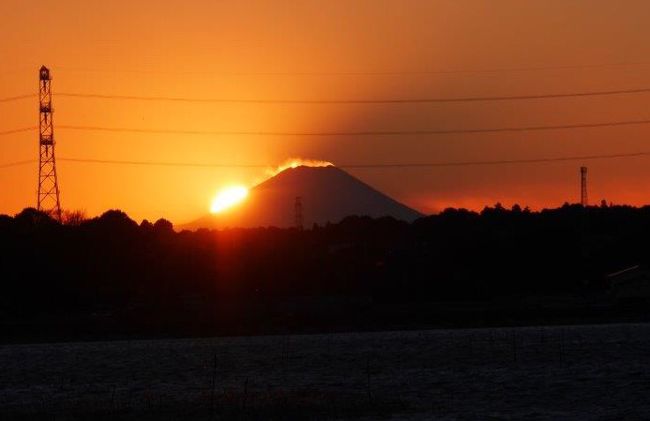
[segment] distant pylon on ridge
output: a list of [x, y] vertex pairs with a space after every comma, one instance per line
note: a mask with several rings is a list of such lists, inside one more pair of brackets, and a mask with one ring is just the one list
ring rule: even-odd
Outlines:
[[580, 166], [581, 184], [581, 199], [580, 204], [584, 207], [588, 206], [587, 182], [587, 167], [582, 166], [581, 168]]
[[55, 158], [55, 141], [53, 131], [51, 77], [49, 69], [43, 65], [39, 70], [39, 181], [38, 186], [37, 209], [46, 213], [61, 222], [61, 210]]
[[302, 199], [299, 195], [295, 198], [294, 207], [294, 220], [295, 226], [298, 230], [302, 230], [303, 228], [303, 212]]

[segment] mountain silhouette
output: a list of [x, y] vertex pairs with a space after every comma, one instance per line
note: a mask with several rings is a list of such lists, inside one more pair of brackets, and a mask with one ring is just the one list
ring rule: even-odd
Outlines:
[[410, 222], [422, 216], [420, 213], [396, 201], [335, 166], [319, 167], [300, 166], [295, 168], [289, 168], [281, 172], [252, 188], [245, 202], [222, 213], [206, 216], [178, 228], [187, 229], [237, 227], [260, 227], [273, 226], [281, 228], [295, 226], [295, 210], [296, 198], [300, 197], [302, 212], [303, 226], [310, 227], [315, 223], [322, 225], [328, 222], [335, 223], [350, 215], [377, 217], [389, 216]]

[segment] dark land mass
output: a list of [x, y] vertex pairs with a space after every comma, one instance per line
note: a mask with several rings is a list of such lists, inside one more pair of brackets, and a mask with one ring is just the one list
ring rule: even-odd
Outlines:
[[30, 208], [13, 217], [0, 215], [0, 319], [3, 343], [146, 337], [227, 335], [369, 330], [591, 323], [647, 320], [648, 272], [643, 268], [650, 267], [650, 207], [637, 208], [622, 206], [583, 207], [574, 205], [539, 212], [496, 206], [478, 213], [452, 209], [408, 223], [391, 218], [349, 217], [336, 224], [316, 225], [305, 230], [269, 228], [184, 231], [175, 232], [170, 221], [136, 223], [121, 211], [111, 210], [96, 218], [63, 225]]

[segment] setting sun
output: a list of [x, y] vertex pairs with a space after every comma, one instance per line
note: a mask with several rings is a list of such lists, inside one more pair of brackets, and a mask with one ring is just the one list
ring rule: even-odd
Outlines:
[[210, 209], [211, 213], [219, 213], [240, 203], [248, 196], [248, 189], [243, 186], [230, 186], [220, 191], [213, 200]]

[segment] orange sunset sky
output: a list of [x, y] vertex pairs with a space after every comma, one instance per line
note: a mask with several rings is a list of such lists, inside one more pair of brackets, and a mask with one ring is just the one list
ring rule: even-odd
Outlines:
[[[57, 92], [117, 95], [252, 99], [364, 99], [517, 95], [650, 88], [650, 2], [643, 0], [405, 0], [257, 1], [173, 0], [143, 1], [0, 0], [0, 98], [37, 93], [37, 68], [44, 63], [52, 70], [58, 158], [278, 165], [290, 157], [326, 160], [338, 164], [408, 163], [513, 159], [650, 151], [650, 125], [529, 132], [456, 134], [428, 136], [278, 136], [161, 134], [83, 131], [56, 128], [64, 125], [207, 131], [278, 131], [287, 132], [446, 129], [551, 125], [650, 119], [650, 94], [515, 101], [423, 104], [297, 104], [193, 103], [56, 97]], [[509, 206], [515, 202], [535, 208], [555, 206], [578, 199], [578, 168], [583, 164], [589, 167], [589, 199], [641, 205], [650, 202], [650, 157], [537, 164], [443, 168], [349, 169], [353, 175], [422, 212], [433, 212], [450, 205], [477, 208], [499, 201]], [[225, 185], [254, 183], [264, 177], [265, 169], [202, 168], [58, 162], [62, 206], [66, 209], [84, 209], [91, 216], [118, 207], [136, 219], [164, 217], [181, 224], [207, 213], [215, 193]], [[37, 164], [0, 168], [0, 213], [14, 213], [36, 202]], [[38, 158], [38, 140], [36, 131], [0, 136], [0, 164]], [[0, 132], [34, 125], [38, 122], [37, 98], [0, 103]]]

